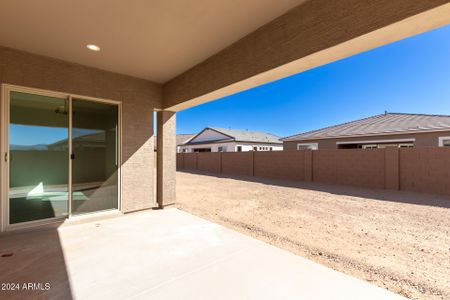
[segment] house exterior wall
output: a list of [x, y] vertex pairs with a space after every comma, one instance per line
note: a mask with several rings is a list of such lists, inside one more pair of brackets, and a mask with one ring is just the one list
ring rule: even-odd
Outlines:
[[415, 139], [414, 144], [414, 148], [433, 147], [439, 147], [439, 137], [446, 136], [450, 136], [450, 131], [441, 131], [439, 132], [420, 133], [408, 134], [382, 135], [376, 136], [364, 136], [348, 138], [322, 139], [311, 140], [283, 141], [284, 150], [297, 150], [297, 144], [302, 143], [318, 143], [318, 149], [337, 149], [337, 142], [346, 142], [369, 141], [385, 140], [406, 139]]
[[226, 152], [231, 152], [235, 151], [236, 146], [236, 142], [228, 142], [226, 143], [209, 143], [205, 144], [189, 145], [184, 145], [180, 146], [180, 152], [184, 151], [188, 153], [194, 152], [193, 148], [194, 149], [198, 149], [200, 148], [202, 149], [207, 148], [211, 148], [211, 152], [218, 152], [218, 148], [221, 147], [227, 147]]
[[[179, 152], [185, 152], [189, 153], [194, 152], [194, 149], [198, 149], [211, 148], [211, 152], [219, 152], [218, 147], [226, 147], [226, 152], [237, 152], [237, 147], [240, 146], [242, 147], [242, 152], [253, 151], [253, 147], [258, 147], [258, 151], [263, 151], [263, 150], [259, 150], [259, 147], [272, 147], [272, 151], [278, 151], [283, 150], [283, 146], [279, 144], [250, 143], [230, 142], [226, 142], [222, 143], [215, 143], [199, 144], [187, 145], [179, 146]], [[265, 151], [269, 150], [264, 150]]]
[[256, 151], [269, 151], [271, 150], [264, 149], [260, 149], [260, 147], [272, 147], [272, 151], [279, 151], [283, 150], [283, 146], [280, 144], [266, 144], [262, 143], [260, 144], [254, 143], [256, 144], [251, 144], [237, 143], [236, 147], [237, 146], [242, 146], [242, 151], [253, 151], [254, 147], [258, 147], [258, 150]]
[[122, 174], [122, 211], [127, 212], [149, 208], [156, 206], [156, 200], [154, 196], [154, 149], [153, 126], [153, 113], [155, 108], [161, 108], [162, 90], [160, 85], [148, 81], [96, 69], [84, 66], [7, 48], [0, 47], [0, 83], [11, 84], [34, 88], [120, 101], [122, 105], [122, 150], [121, 154], [122, 164], [121, 168]]

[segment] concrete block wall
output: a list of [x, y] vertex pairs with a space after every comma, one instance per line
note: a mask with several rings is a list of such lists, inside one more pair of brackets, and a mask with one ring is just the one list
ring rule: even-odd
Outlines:
[[313, 152], [311, 151], [301, 151], [304, 152], [304, 177], [305, 181], [312, 182], [313, 180]]
[[400, 159], [400, 153], [399, 149], [388, 148], [384, 150], [385, 154], [385, 160], [384, 164], [385, 170], [385, 188], [388, 189], [396, 190], [400, 189], [400, 171], [399, 167]]
[[296, 180], [303, 181], [305, 180], [305, 151], [284, 151], [269, 152], [252, 152], [254, 155], [254, 176], [278, 179]]
[[177, 170], [183, 169], [184, 167], [184, 157], [186, 156], [180, 155], [176, 155], [176, 166]]
[[399, 173], [400, 189], [420, 192], [442, 194], [450, 195], [450, 148], [425, 148], [421, 149], [400, 149]]
[[223, 174], [239, 175], [248, 176], [254, 176], [253, 161], [253, 152], [227, 152], [222, 154], [222, 167], [221, 169]]
[[354, 186], [367, 188], [401, 190], [450, 195], [450, 149], [446, 148], [431, 147], [429, 148], [407, 148], [401, 149], [393, 148], [368, 150], [358, 149], [339, 150], [295, 151], [223, 153], [179, 153], [177, 161], [183, 162], [184, 166], [178, 165], [178, 169], [188, 169], [235, 175], [242, 175], [269, 178]]
[[[176, 155], [178, 156], [182, 156], [183, 158], [183, 166], [182, 168], [190, 170], [196, 170], [197, 168], [197, 153], [186, 153], [180, 154], [180, 153]], [[178, 165], [177, 166], [178, 168]]]
[[217, 173], [221, 173], [221, 154], [223, 153], [216, 152], [212, 152], [210, 153], [197, 153], [197, 169], [201, 171]]
[[372, 188], [384, 188], [384, 157], [385, 153], [383, 149], [378, 149], [369, 151], [365, 150], [353, 150], [322, 150], [313, 152], [313, 178], [316, 182], [346, 185], [351, 185]]

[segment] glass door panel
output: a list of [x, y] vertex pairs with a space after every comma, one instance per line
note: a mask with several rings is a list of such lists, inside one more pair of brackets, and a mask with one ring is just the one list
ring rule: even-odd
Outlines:
[[51, 97], [19, 92], [11, 92], [10, 96], [9, 119], [9, 223], [12, 224], [64, 216], [68, 215], [68, 169], [69, 145], [68, 141], [69, 131], [68, 99]]
[[118, 208], [118, 106], [111, 104], [98, 102], [94, 102], [78, 99], [72, 99], [72, 205], [71, 207], [73, 215]]

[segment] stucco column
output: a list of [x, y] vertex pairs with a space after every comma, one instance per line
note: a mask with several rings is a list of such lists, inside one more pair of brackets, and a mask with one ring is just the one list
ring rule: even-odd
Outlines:
[[157, 114], [157, 201], [160, 208], [170, 204], [174, 203], [176, 199], [176, 113], [169, 111], [158, 111]]

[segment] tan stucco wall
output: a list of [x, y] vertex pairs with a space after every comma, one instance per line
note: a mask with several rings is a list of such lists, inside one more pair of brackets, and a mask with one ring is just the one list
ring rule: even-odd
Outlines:
[[425, 147], [437, 147], [439, 144], [439, 137], [446, 136], [450, 136], [450, 131], [444, 131], [440, 132], [425, 133], [407, 134], [388, 135], [372, 136], [369, 137], [365, 136], [349, 138], [333, 139], [309, 140], [287, 141], [283, 143], [284, 150], [297, 150], [297, 143], [318, 143], [318, 149], [337, 149], [337, 142], [365, 141], [369, 141], [397, 139], [402, 139], [415, 138], [414, 146], [418, 148]]
[[450, 23], [450, 6], [436, 8], [449, 2], [449, 0], [431, 0], [423, 1], [401, 0], [373, 0], [369, 1], [351, 0], [330, 1], [326, 0], [315, 0], [305, 2], [285, 14], [270, 22], [201, 63], [166, 83], [164, 87], [164, 107], [174, 110], [184, 109], [297, 73], [383, 45]]
[[162, 207], [172, 204], [176, 201], [176, 113], [168, 111], [157, 111], [157, 118], [158, 127], [157, 136], [157, 162], [158, 166], [157, 171], [157, 201], [159, 206]]
[[0, 83], [5, 83], [48, 90], [121, 101], [122, 105], [122, 201], [123, 212], [127, 212], [156, 206], [156, 200], [154, 196], [154, 175], [153, 171], [154, 163], [153, 114], [154, 108], [161, 108], [162, 94], [161, 86], [148, 81], [70, 63], [6, 48], [0, 47]]

